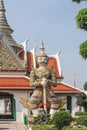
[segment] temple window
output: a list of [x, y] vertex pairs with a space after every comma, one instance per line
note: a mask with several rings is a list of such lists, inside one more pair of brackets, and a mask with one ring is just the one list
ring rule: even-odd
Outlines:
[[6, 119], [9, 120], [15, 120], [15, 104], [13, 95], [8, 93], [4, 93], [0, 92], [0, 120], [4, 119], [2, 120]]
[[71, 96], [67, 96], [67, 111], [68, 109], [71, 113], [72, 109], [72, 97]]

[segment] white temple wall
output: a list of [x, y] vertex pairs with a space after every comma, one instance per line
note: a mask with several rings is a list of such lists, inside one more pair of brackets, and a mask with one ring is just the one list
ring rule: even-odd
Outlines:
[[10, 91], [6, 90], [0, 90], [0, 92], [6, 92], [14, 95], [14, 98], [16, 102], [16, 121], [19, 122], [23, 122], [24, 118], [23, 120], [24, 116], [24, 114], [28, 114], [30, 112], [25, 108], [24, 107], [20, 102], [20, 97], [29, 98], [30, 96], [30, 90], [8, 90]]
[[[72, 98], [72, 111], [75, 110], [73, 109], [77, 107], [76, 101], [77, 99], [76, 98], [76, 94], [64, 93], [60, 94], [62, 93], [59, 93], [55, 94], [59, 97], [57, 98], [66, 98], [67, 100], [67, 96], [71, 96]], [[65, 108], [67, 109], [67, 104], [65, 104], [64, 107]]]
[[[14, 99], [16, 100], [16, 122], [23, 122], [24, 120], [24, 114], [29, 114], [29, 110], [28, 110], [25, 108], [24, 107], [20, 102], [20, 97], [28, 98], [29, 100], [30, 94], [32, 91], [30, 90], [0, 90], [0, 92], [6, 92], [14, 95]], [[70, 94], [66, 93], [68, 94], [62, 93], [63, 94], [60, 93], [55, 94], [59, 97], [57, 98], [66, 98], [67, 100], [67, 96], [71, 96], [72, 98], [72, 113], [74, 114], [77, 109], [75, 108], [77, 108], [76, 101], [76, 94]], [[65, 108], [67, 109], [67, 104], [65, 104], [64, 107]]]

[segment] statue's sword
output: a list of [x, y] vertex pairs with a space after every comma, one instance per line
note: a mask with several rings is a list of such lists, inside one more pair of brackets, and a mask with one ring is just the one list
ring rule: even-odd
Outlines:
[[43, 78], [43, 107], [45, 112], [47, 113], [47, 105], [46, 92], [46, 78]]

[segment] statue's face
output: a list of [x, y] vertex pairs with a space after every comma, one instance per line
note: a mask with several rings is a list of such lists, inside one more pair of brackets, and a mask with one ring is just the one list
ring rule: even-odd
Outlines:
[[38, 57], [37, 62], [39, 66], [46, 66], [48, 61], [48, 57]]

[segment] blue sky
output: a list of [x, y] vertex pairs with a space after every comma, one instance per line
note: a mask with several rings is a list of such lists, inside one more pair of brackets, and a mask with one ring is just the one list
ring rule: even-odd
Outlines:
[[60, 48], [62, 52], [60, 56], [60, 62], [62, 71], [64, 78], [64, 82], [73, 86], [74, 78], [76, 82], [76, 87], [81, 88], [82, 88], [84, 84], [87, 80], [87, 61], [84, 61], [80, 55], [79, 54], [79, 45], [86, 40], [87, 40], [87, 34], [84, 30], [78, 29], [77, 30], [76, 24], [75, 17], [80, 9], [87, 7], [87, 2], [81, 2], [81, 4], [78, 4], [74, 2], [71, 2], [71, 0], [13, 0], [4, 0], [4, 2], [6, 10], [6, 16], [9, 24], [12, 28], [14, 31], [13, 36], [16, 41], [16, 42], [20, 44], [22, 42], [28, 37], [29, 37], [28, 48], [28, 50], [31, 50], [34, 46], [36, 44], [40, 45], [39, 44], [42, 37], [44, 42], [45, 47], [45, 51], [48, 55], [52, 54], [56, 54]]

